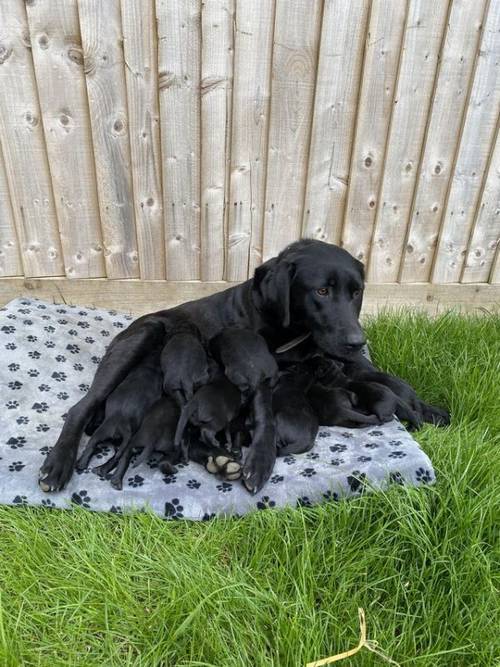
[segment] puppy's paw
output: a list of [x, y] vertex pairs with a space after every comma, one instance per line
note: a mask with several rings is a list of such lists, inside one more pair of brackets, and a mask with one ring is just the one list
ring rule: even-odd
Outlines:
[[209, 456], [206, 465], [206, 470], [212, 474], [216, 475], [223, 479], [230, 481], [234, 481], [240, 478], [242, 473], [242, 468], [241, 464], [228, 456], [220, 455], [215, 457]]
[[433, 424], [437, 426], [446, 426], [450, 424], [451, 418], [450, 413], [446, 410], [432, 405], [426, 404], [422, 404], [423, 421]]
[[272, 472], [276, 458], [276, 447], [262, 448], [254, 448], [252, 447], [249, 452], [244, 464], [243, 471], [243, 482], [245, 486], [250, 493], [254, 494], [260, 491], [269, 478]]
[[75, 463], [76, 451], [62, 451], [54, 448], [47, 457], [39, 472], [39, 478], [38, 482], [41, 490], [45, 492], [61, 491], [66, 485], [72, 475]]

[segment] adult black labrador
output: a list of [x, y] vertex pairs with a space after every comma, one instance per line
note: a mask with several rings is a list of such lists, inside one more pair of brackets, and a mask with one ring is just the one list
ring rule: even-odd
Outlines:
[[[364, 283], [363, 265], [341, 247], [314, 240], [301, 240], [290, 245], [277, 256], [258, 267], [252, 279], [217, 294], [141, 317], [113, 339], [98, 368], [89, 392], [70, 409], [58, 440], [41, 468], [39, 482], [43, 491], [56, 491], [64, 487], [72, 474], [82, 433], [94, 414], [117, 385], [159, 339], [165, 341], [171, 312], [184, 314], [194, 322], [206, 340], [229, 327], [249, 328], [263, 335], [272, 351], [277, 351], [291, 341], [306, 338], [291, 351], [298, 360], [320, 354], [355, 363], [357, 368], [373, 372], [377, 370], [360, 354], [365, 338], [358, 319], [362, 303]], [[275, 456], [270, 454], [270, 439], [274, 437], [274, 425], [266, 422], [273, 419], [270, 407], [271, 391], [256, 396], [254, 410], [266, 423], [259, 425], [258, 434], [253, 438], [242, 474], [248, 489], [255, 492], [262, 488], [272, 471]], [[434, 411], [430, 405], [426, 411], [430, 419]]]

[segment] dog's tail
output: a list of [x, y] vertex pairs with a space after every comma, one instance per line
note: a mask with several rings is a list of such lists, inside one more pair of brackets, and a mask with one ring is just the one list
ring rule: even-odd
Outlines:
[[174, 440], [174, 446], [176, 450], [180, 450], [182, 443], [185, 429], [191, 417], [195, 410], [196, 406], [195, 402], [191, 398], [182, 409], [178, 423], [176, 429]]

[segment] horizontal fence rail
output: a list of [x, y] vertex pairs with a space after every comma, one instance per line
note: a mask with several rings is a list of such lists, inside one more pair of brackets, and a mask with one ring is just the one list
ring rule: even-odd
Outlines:
[[[0, 5], [0, 278], [132, 279], [142, 281], [241, 281], [252, 275], [255, 267], [297, 238], [310, 237], [340, 244], [365, 263], [369, 284], [409, 285], [402, 293], [414, 298], [411, 284], [462, 284], [465, 301], [471, 297], [470, 283], [500, 284], [500, 64], [500, 0], [92, 0], [1, 0]], [[451, 299], [459, 302], [460, 286]]]

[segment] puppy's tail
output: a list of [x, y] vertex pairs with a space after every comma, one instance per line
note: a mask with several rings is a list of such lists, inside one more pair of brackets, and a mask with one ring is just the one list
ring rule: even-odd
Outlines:
[[195, 410], [195, 402], [191, 399], [182, 409], [178, 423], [176, 429], [174, 440], [174, 445], [175, 449], [180, 450], [183, 439], [185, 429], [191, 417]]

